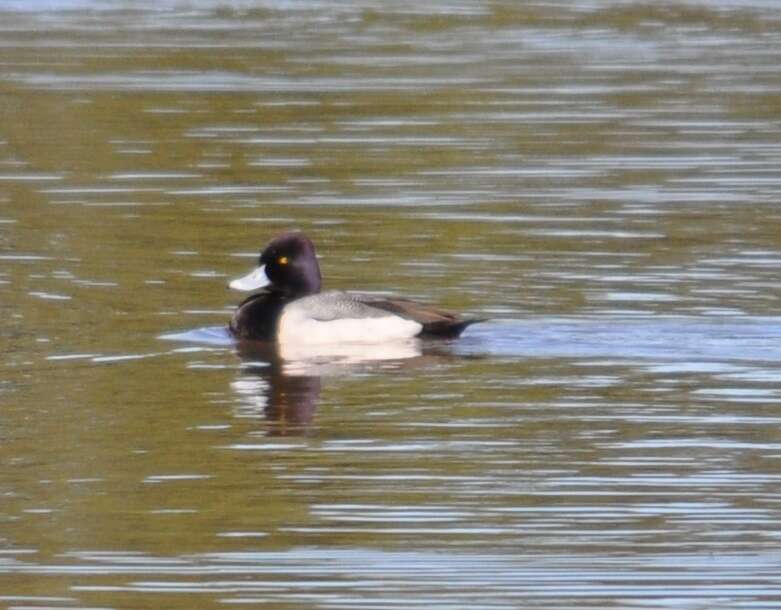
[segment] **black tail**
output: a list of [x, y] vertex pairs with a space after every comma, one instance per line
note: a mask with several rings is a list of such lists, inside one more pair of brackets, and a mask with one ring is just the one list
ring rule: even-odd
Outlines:
[[468, 319], [466, 320], [440, 320], [424, 324], [421, 332], [418, 336], [426, 338], [458, 338], [468, 326], [477, 323], [484, 322], [488, 319]]

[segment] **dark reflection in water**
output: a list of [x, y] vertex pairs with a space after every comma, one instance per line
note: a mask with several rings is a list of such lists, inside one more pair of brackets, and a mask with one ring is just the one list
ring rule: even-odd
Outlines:
[[261, 414], [274, 423], [271, 433], [283, 435], [303, 432], [313, 419], [320, 395], [321, 387], [320, 376], [316, 374], [309, 374], [304, 370], [287, 373], [282, 359], [274, 346], [247, 342], [238, 344], [237, 350], [239, 355], [246, 363], [241, 374], [231, 385], [238, 398], [237, 405], [240, 417], [253, 417]]
[[[304, 433], [313, 420], [320, 396], [322, 377], [340, 378], [393, 371], [424, 371], [438, 363], [476, 357], [466, 353], [457, 356], [455, 349], [456, 341], [423, 341], [415, 339], [385, 344], [370, 344], [323, 345], [294, 348], [278, 346], [272, 343], [242, 341], [236, 342], [235, 351], [243, 363], [240, 374], [230, 384], [237, 397], [235, 415], [241, 418], [256, 418], [262, 416], [274, 424], [268, 431], [273, 435], [286, 435]], [[192, 341], [204, 332], [198, 330], [166, 337], [170, 339]]]

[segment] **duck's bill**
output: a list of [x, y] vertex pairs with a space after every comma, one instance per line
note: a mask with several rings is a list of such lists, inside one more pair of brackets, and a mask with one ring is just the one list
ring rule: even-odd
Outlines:
[[235, 279], [229, 283], [229, 288], [240, 291], [250, 291], [262, 288], [270, 284], [270, 280], [265, 272], [265, 265], [262, 265], [243, 277]]

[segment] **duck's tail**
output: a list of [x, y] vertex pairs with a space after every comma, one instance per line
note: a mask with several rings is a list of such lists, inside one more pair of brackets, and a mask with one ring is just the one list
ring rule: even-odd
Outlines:
[[473, 324], [484, 322], [488, 320], [487, 318], [474, 318], [462, 320], [460, 319], [454, 320], [438, 320], [424, 324], [419, 336], [426, 338], [456, 338], [460, 336], [466, 328]]

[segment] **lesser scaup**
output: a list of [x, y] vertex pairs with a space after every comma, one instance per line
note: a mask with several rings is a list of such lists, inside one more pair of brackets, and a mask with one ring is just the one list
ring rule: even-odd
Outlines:
[[321, 292], [321, 274], [312, 242], [303, 233], [285, 233], [271, 241], [261, 254], [258, 267], [247, 275], [229, 283], [230, 288], [245, 291], [261, 290], [243, 301], [234, 314], [229, 327], [234, 336], [241, 339], [276, 341], [281, 344], [316, 344], [346, 342], [374, 343], [416, 337], [457, 338], [466, 327], [481, 320], [462, 318], [458, 315], [401, 298], [385, 298], [334, 291]]

